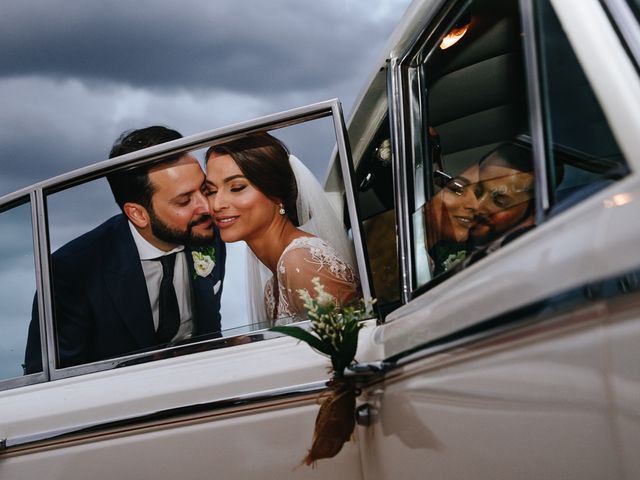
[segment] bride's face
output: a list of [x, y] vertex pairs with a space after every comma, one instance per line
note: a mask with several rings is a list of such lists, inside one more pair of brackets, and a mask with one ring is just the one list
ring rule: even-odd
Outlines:
[[230, 155], [214, 155], [209, 158], [207, 165], [207, 172], [206, 185], [209, 204], [214, 218], [219, 229], [222, 240], [226, 242], [235, 242], [240, 240], [249, 241], [264, 234], [268, 228], [278, 217], [278, 205], [267, 197], [248, 180]]

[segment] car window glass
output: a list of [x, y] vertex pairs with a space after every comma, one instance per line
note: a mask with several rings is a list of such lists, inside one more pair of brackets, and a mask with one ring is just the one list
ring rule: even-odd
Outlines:
[[[82, 244], [84, 238], [108, 219], [118, 214], [119, 210], [104, 178], [92, 181], [50, 194], [46, 196], [48, 229], [51, 260], [50, 269], [51, 287], [53, 295], [53, 319], [56, 335], [54, 343], [58, 368], [82, 364], [97, 360], [86, 351], [94, 336], [104, 333], [90, 328], [88, 315], [92, 314], [83, 299], [98, 292], [104, 294], [105, 300], [109, 298], [109, 292], [102, 276], [89, 282], [87, 274], [97, 269], [102, 270], [102, 260], [110, 256], [114, 247], [113, 242], [104, 242], [94, 255], [83, 257], [83, 248], [91, 244], [91, 240]], [[36, 329], [33, 324], [30, 329], [30, 343]], [[133, 349], [125, 346], [123, 352], [130, 353]], [[101, 307], [104, 311], [108, 306], [106, 302]], [[116, 284], [119, 278], [113, 277]], [[112, 274], [104, 271], [105, 276]]]
[[546, 124], [547, 154], [549, 165], [549, 189], [555, 204], [551, 213], [558, 213], [621, 178], [628, 173], [627, 165], [607, 123], [606, 119], [562, 28], [549, 2], [545, 0], [537, 3], [537, 18], [542, 85]]
[[[182, 299], [179, 304], [180, 323], [170, 342], [158, 337], [159, 311], [151, 312], [151, 302], [160, 303], [164, 265], [158, 260], [153, 260], [159, 252], [146, 244], [142, 236], [133, 234], [133, 228], [116, 203], [107, 179], [103, 177], [50, 194], [46, 197], [49, 229], [51, 264], [51, 285], [53, 297], [56, 357], [56, 368], [64, 368], [141, 353], [193, 342], [195, 337], [202, 341], [221, 337], [220, 328], [207, 328], [217, 323], [214, 316], [205, 311], [207, 303], [195, 299], [214, 296], [215, 282], [208, 285], [197, 273], [190, 248], [176, 254], [173, 266], [174, 284], [181, 279], [190, 283], [186, 290], [174, 289], [177, 297]], [[233, 244], [229, 247], [232, 267], [225, 276], [223, 292], [227, 294], [219, 312], [225, 317], [223, 335], [235, 335], [255, 329], [248, 315], [245, 293], [245, 252], [241, 245]], [[163, 231], [187, 227], [181, 218], [192, 213], [181, 197], [155, 198], [151, 222]], [[185, 322], [184, 299], [187, 295], [192, 299], [189, 309], [192, 323]], [[201, 165], [205, 150], [190, 152]], [[138, 248], [147, 248], [145, 260], [141, 262]], [[202, 188], [203, 172], [198, 180], [198, 188]], [[200, 321], [200, 331], [193, 325]], [[216, 260], [215, 248], [211, 257]], [[196, 305], [204, 307], [200, 312]], [[222, 288], [222, 281], [216, 288]]]
[[377, 299], [378, 308], [384, 312], [396, 305], [400, 298], [396, 230], [396, 223], [392, 167], [392, 151], [388, 116], [385, 115], [372, 138], [364, 149], [357, 168], [357, 184], [360, 209], [374, 290], [373, 296]]
[[[240, 335], [269, 327], [273, 323], [254, 315], [256, 311], [265, 314], [265, 291], [269, 291], [271, 272], [263, 266], [260, 285], [255, 288], [257, 310], [250, 310], [252, 296], [247, 293], [255, 286], [247, 281], [247, 244], [240, 238], [228, 238], [226, 247], [222, 242], [223, 235], [214, 235], [212, 242], [200, 245], [185, 243], [186, 248], [176, 253], [170, 267], [149, 252], [148, 238], [122, 214], [106, 178], [100, 178], [45, 193], [50, 249], [56, 368], [65, 368], [178, 346], [201, 341]], [[323, 178], [335, 144], [334, 125], [330, 118], [323, 117], [306, 123], [279, 128], [269, 133], [285, 143], [289, 151], [307, 166], [320, 195], [328, 199], [327, 208], [335, 219], [336, 228], [341, 230], [353, 272], [357, 272], [350, 240], [344, 222], [341, 194], [334, 192], [322, 193]], [[169, 182], [154, 185], [151, 205], [145, 209], [145, 219], [155, 237], [161, 238], [195, 230], [197, 221], [201, 216], [177, 195], [188, 187], [171, 175]], [[160, 337], [160, 313], [151, 307], [162, 302], [165, 267], [173, 271], [173, 288], [177, 302], [177, 329], [168, 341]], [[206, 148], [187, 153], [199, 162], [194, 189], [202, 196], [208, 216], [211, 200], [205, 187], [203, 170]], [[314, 257], [300, 267], [311, 265], [318, 271], [329, 268], [325, 257]], [[33, 321], [29, 343], [36, 345], [40, 332], [39, 323]], [[35, 368], [41, 368], [39, 352], [31, 351], [29, 361]], [[235, 212], [248, 218], [251, 212], [234, 203]], [[349, 283], [360, 296], [359, 282], [352, 279]], [[230, 184], [231, 194], [240, 191], [240, 185]], [[272, 207], [274, 202], [262, 194], [263, 202]], [[311, 229], [313, 220], [299, 226], [303, 229]], [[280, 322], [300, 321], [300, 315]], [[171, 161], [157, 171], [173, 168]], [[176, 188], [176, 197], [163, 193]], [[229, 345], [244, 342], [239, 340], [222, 343]], [[289, 294], [295, 296], [297, 291], [293, 287]], [[121, 174], [131, 176], [130, 171], [124, 170]], [[29, 287], [31, 297], [36, 288]], [[137, 357], [125, 362], [138, 362]], [[214, 227], [209, 222], [208, 233]], [[25, 339], [21, 348], [23, 355]]]
[[415, 183], [425, 182], [424, 188], [415, 188], [428, 194], [427, 204], [415, 203], [413, 214], [414, 253], [413, 258], [415, 287], [420, 288], [435, 278], [442, 278], [508, 241], [511, 237], [531, 224], [534, 217], [534, 176], [529, 130], [521, 27], [517, 1], [478, 0], [443, 23], [442, 32], [435, 43], [429, 44], [418, 57], [427, 59], [421, 66], [422, 91], [412, 99], [423, 107], [411, 109], [423, 113], [423, 136], [425, 163], [431, 166], [422, 177], [416, 174]]
[[[3, 210], [0, 215], [0, 261], [2, 265], [0, 277], [0, 326], [2, 333], [0, 337], [0, 381], [23, 375], [23, 367], [28, 328], [34, 302], [35, 282], [35, 270], [31, 213], [31, 204], [27, 202]], [[42, 372], [40, 339], [32, 346], [39, 366], [29, 373]]]

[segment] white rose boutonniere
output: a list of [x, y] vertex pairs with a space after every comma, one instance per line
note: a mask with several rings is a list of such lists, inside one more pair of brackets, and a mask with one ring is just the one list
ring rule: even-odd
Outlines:
[[462, 250], [464, 251], [459, 251], [453, 254], [450, 254], [447, 258], [442, 264], [444, 271], [446, 271], [466, 258], [466, 251]]
[[211, 274], [215, 265], [215, 249], [212, 247], [207, 247], [191, 251], [193, 261], [194, 269], [196, 275], [202, 277], [206, 277]]

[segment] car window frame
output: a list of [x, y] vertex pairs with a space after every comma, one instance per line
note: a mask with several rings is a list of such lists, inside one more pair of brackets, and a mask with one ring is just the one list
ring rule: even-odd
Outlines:
[[[423, 114], [425, 104], [421, 90], [414, 85], [423, 81], [422, 66], [438, 46], [440, 37], [452, 27], [459, 16], [472, 4], [473, 0], [463, 2], [449, 1], [442, 2], [438, 11], [408, 46], [405, 51], [389, 59], [388, 81], [389, 113], [391, 124], [391, 140], [394, 163], [394, 186], [396, 197], [399, 246], [399, 265], [402, 300], [404, 305], [448, 279], [451, 275], [434, 277], [418, 287], [414, 273], [414, 248], [413, 241], [414, 229], [410, 213], [414, 210], [414, 189], [417, 160], [415, 155], [426, 154], [428, 143], [426, 132], [422, 129], [422, 145], [419, 149], [410, 143], [416, 139], [415, 128], [423, 124], [423, 119], [416, 119], [412, 113]], [[547, 183], [547, 167], [541, 91], [538, 75], [537, 43], [533, 0], [513, 0], [518, 2], [518, 8], [524, 35], [522, 39], [524, 68], [527, 82], [526, 89], [532, 146], [534, 158], [536, 222], [540, 224], [546, 220], [551, 205]], [[430, 175], [425, 167], [422, 174]], [[406, 126], [412, 126], [411, 131], [407, 131]], [[417, 102], [421, 108], [414, 107]]]
[[30, 201], [33, 236], [37, 299], [43, 371], [0, 381], [0, 391], [55, 380], [188, 354], [232, 346], [239, 343], [233, 340], [241, 335], [244, 344], [282, 336], [278, 333], [260, 330], [245, 334], [221, 338], [196, 340], [190, 343], [138, 353], [134, 353], [116, 358], [63, 368], [57, 368], [56, 348], [51, 278], [51, 260], [46, 196], [102, 177], [111, 172], [149, 163], [170, 155], [192, 151], [251, 133], [282, 128], [327, 117], [332, 118], [346, 201], [346, 208], [351, 224], [355, 255], [364, 299], [369, 301], [371, 297], [370, 282], [363, 247], [362, 225], [359, 220], [355, 184], [355, 176], [341, 104], [338, 99], [331, 99], [207, 131], [103, 161], [48, 179], [7, 195], [0, 197], [0, 209]]
[[[540, 226], [553, 217], [552, 193], [549, 189], [547, 138], [544, 120], [543, 92], [541, 86], [538, 30], [536, 24], [535, 0], [516, 0], [523, 32], [522, 45], [524, 68], [527, 83], [526, 88], [530, 134], [525, 140], [531, 143], [534, 158], [536, 223]], [[471, 5], [472, 0], [464, 2], [442, 1], [434, 15], [408, 45], [406, 49], [388, 60], [389, 115], [397, 125], [415, 125], [416, 121], [411, 116], [412, 111], [420, 111], [411, 103], [416, 97], [414, 93], [420, 89], [413, 88], [409, 70], [424, 62], [437, 47], [437, 42], [441, 35], [450, 29], [458, 15]], [[397, 204], [403, 207], [404, 211], [397, 214], [397, 223], [400, 252], [399, 259], [401, 290], [404, 294], [403, 300], [406, 304], [449, 279], [453, 275], [439, 275], [421, 286], [415, 286], [412, 237], [413, 227], [410, 215], [412, 197], [407, 195], [416, 179], [413, 175], [416, 170], [415, 150], [409, 143], [410, 134], [397, 128], [392, 130], [391, 142], [398, 171], [405, 173], [394, 178]], [[640, 25], [635, 16], [626, 18], [621, 12], [610, 11], [611, 25], [620, 27], [618, 34], [625, 45], [630, 59], [637, 66], [640, 62]], [[629, 9], [625, 0], [601, 0], [601, 7], [613, 10], [623, 4]], [[629, 171], [634, 171], [633, 162], [628, 162]], [[551, 6], [556, 10], [556, 0], [551, 0]], [[420, 75], [413, 75], [414, 79], [420, 79]], [[590, 73], [585, 72], [591, 83]], [[566, 20], [558, 14], [562, 23]], [[592, 84], [594, 91], [599, 89]], [[424, 145], [428, 146], [424, 138]]]

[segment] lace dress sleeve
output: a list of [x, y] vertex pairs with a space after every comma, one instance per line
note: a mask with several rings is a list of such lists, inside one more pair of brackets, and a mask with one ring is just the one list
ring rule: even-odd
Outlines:
[[305, 315], [303, 303], [297, 291], [303, 289], [308, 291], [313, 298], [316, 294], [312, 284], [313, 277], [318, 277], [326, 292], [332, 295], [336, 300], [338, 305], [342, 306], [360, 297], [358, 280], [351, 267], [336, 255], [335, 251], [322, 242], [315, 246], [309, 245], [288, 250], [282, 257], [279, 265], [278, 280], [280, 285], [281, 297], [287, 304], [289, 310], [298, 315]]

